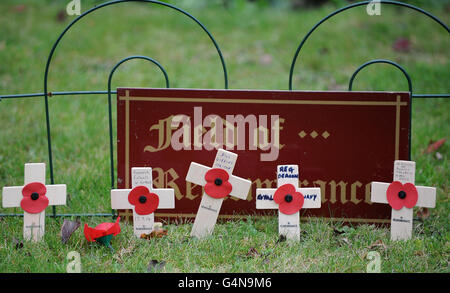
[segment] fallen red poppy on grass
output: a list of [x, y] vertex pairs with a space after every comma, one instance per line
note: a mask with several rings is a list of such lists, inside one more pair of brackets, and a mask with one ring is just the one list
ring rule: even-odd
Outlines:
[[98, 225], [94, 228], [89, 227], [86, 223], [84, 226], [84, 235], [88, 242], [98, 242], [107, 246], [110, 246], [110, 241], [112, 237], [118, 235], [121, 231], [119, 223], [120, 217], [118, 217], [115, 223], [102, 223]]

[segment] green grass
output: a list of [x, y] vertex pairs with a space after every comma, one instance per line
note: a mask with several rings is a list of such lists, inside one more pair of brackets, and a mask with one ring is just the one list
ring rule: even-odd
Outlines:
[[[369, 250], [379, 250], [382, 259], [381, 272], [449, 272], [450, 241], [449, 226], [448, 142], [438, 151], [444, 157], [439, 161], [434, 154], [423, 154], [429, 142], [443, 138], [450, 139], [449, 102], [442, 99], [415, 99], [413, 106], [413, 158], [417, 163], [416, 183], [438, 188], [437, 206], [423, 223], [415, 222], [412, 240], [392, 243], [389, 239], [389, 229], [363, 225], [345, 228], [343, 234], [334, 234], [334, 228], [341, 229], [342, 223], [330, 223], [320, 219], [303, 223], [301, 241], [297, 243], [285, 242], [277, 243], [277, 218], [219, 223], [213, 236], [203, 240], [189, 239], [191, 224], [169, 225], [169, 236], [162, 239], [145, 240], [135, 239], [131, 225], [122, 224], [123, 232], [111, 241], [116, 252], [86, 242], [80, 227], [65, 246], [58, 237], [63, 219], [47, 219], [45, 241], [38, 244], [24, 243], [24, 248], [16, 249], [12, 238], [22, 239], [22, 218], [0, 218], [0, 272], [65, 272], [68, 251], [80, 251], [83, 272], [146, 272], [150, 259], [166, 261], [164, 272], [364, 272], [369, 261], [365, 256]], [[140, 4], [121, 4], [99, 10], [78, 24], [64, 37], [52, 61], [49, 78], [49, 91], [90, 90], [106, 90], [108, 74], [115, 63], [128, 55], [140, 54], [155, 58], [167, 69], [172, 87], [201, 88], [223, 88], [224, 84], [220, 61], [209, 39], [194, 22], [166, 8]], [[363, 7], [332, 19], [317, 30], [305, 46], [295, 68], [294, 89], [313, 90], [346, 90], [350, 76], [360, 64], [375, 58], [391, 59], [403, 65], [411, 76], [415, 93], [449, 93], [448, 34], [434, 22], [411, 11], [382, 6], [382, 17], [368, 17]], [[229, 73], [230, 89], [287, 89], [290, 64], [296, 48], [307, 31], [318, 21], [337, 7], [327, 6], [314, 10], [292, 11], [247, 5], [239, 9], [224, 10], [216, 6], [188, 5], [180, 1], [180, 7], [187, 9], [211, 31], [223, 52]], [[58, 208], [58, 212], [67, 213], [110, 212], [107, 101], [106, 96], [64, 96], [51, 98], [50, 102], [54, 155], [55, 180], [69, 185], [70, 200], [67, 207]], [[27, 1], [25, 10], [18, 12], [17, 2], [9, 0], [0, 2], [0, 94], [42, 92], [45, 63], [53, 42], [73, 17], [58, 22], [56, 16], [68, 1]], [[44, 107], [42, 98], [28, 99], [6, 99], [0, 102], [0, 187], [23, 184], [23, 163], [47, 161], [47, 152]], [[400, 71], [385, 65], [373, 65], [360, 73], [355, 81], [354, 90], [407, 90], [407, 83]], [[113, 87], [126, 86], [164, 87], [164, 78], [155, 66], [140, 61], [132, 61], [123, 65], [114, 76]], [[410, 52], [397, 52], [392, 49], [393, 42], [399, 37], [408, 37], [413, 44]], [[450, 16], [442, 6], [424, 6], [448, 24]], [[82, 222], [94, 226], [105, 219], [83, 217]], [[386, 247], [369, 248], [376, 240], [382, 240]], [[93, 1], [82, 1], [82, 11], [93, 6]], [[0, 209], [0, 213], [20, 212], [20, 209]], [[258, 253], [248, 255], [253, 247]]]

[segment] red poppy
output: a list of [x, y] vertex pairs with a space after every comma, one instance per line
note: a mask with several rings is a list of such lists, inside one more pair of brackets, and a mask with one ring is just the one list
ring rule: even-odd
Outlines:
[[297, 212], [302, 208], [304, 201], [304, 195], [299, 192], [297, 192], [295, 186], [291, 184], [284, 184], [277, 189], [274, 195], [273, 199], [279, 206], [279, 210], [284, 214], [288, 215], [293, 214]]
[[46, 186], [39, 182], [33, 182], [24, 186], [22, 190], [23, 199], [21, 200], [20, 205], [23, 210], [31, 214], [36, 214], [41, 212], [46, 209], [49, 204], [49, 200], [46, 196]]
[[137, 186], [131, 190], [128, 196], [128, 200], [130, 204], [134, 205], [136, 213], [140, 215], [147, 215], [152, 213], [158, 208], [159, 202], [159, 198], [157, 194], [151, 193], [147, 187], [143, 186]]
[[205, 186], [205, 193], [212, 197], [217, 199], [226, 197], [230, 194], [232, 190], [232, 186], [229, 182], [229, 175], [225, 170], [217, 168], [209, 169], [204, 177], [207, 182]]
[[84, 229], [84, 234], [86, 239], [90, 242], [94, 242], [99, 238], [106, 236], [111, 235], [115, 236], [121, 232], [120, 226], [119, 223], [120, 217], [118, 217], [115, 223], [102, 223], [98, 225], [94, 228], [89, 227], [86, 223]]
[[405, 206], [405, 207], [409, 208], [413, 208], [416, 204], [418, 200], [418, 193], [416, 187], [411, 183], [402, 184], [402, 183], [398, 181], [393, 181], [389, 186], [386, 193], [387, 199], [390, 206], [395, 210], [399, 210]]

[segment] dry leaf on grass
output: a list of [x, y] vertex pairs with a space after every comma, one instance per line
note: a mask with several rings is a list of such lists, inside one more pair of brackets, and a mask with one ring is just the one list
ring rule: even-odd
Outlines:
[[369, 246], [369, 249], [382, 248], [380, 249], [386, 250], [387, 248], [387, 246], [382, 242], [383, 241], [379, 239], [373, 243]]
[[160, 238], [161, 238], [168, 235], [168, 231], [165, 229], [157, 229], [159, 230], [155, 230], [148, 234], [142, 233], [140, 237], [142, 239]]
[[398, 52], [409, 52], [411, 49], [411, 43], [409, 39], [405, 38], [399, 38], [394, 42], [393, 47], [393, 49]]
[[13, 12], [18, 13], [24, 12], [27, 8], [27, 5], [23, 4], [15, 6], [12, 9]]
[[262, 255], [255, 249], [257, 248], [251, 247], [248, 252], [247, 251], [246, 257], [250, 258], [253, 257], [258, 257]]
[[77, 217], [76, 221], [70, 221], [65, 219], [62, 226], [61, 231], [61, 239], [63, 244], [67, 243], [71, 236], [80, 226], [80, 219], [81, 218]]
[[425, 253], [422, 251], [418, 250], [414, 252], [414, 255], [419, 256], [425, 256]]
[[422, 207], [418, 209], [417, 214], [418, 218], [421, 220], [427, 219], [430, 215], [430, 212], [428, 208]]
[[151, 260], [149, 263], [147, 270], [147, 272], [152, 273], [154, 273], [158, 271], [163, 269], [166, 263], [167, 262], [163, 261], [160, 262], [156, 260]]
[[56, 20], [59, 22], [64, 22], [66, 20], [67, 16], [67, 14], [65, 10], [60, 10], [56, 16]]
[[444, 138], [434, 142], [432, 141], [430, 141], [428, 146], [424, 153], [426, 153], [428, 154], [438, 150], [445, 142], [447, 140]]

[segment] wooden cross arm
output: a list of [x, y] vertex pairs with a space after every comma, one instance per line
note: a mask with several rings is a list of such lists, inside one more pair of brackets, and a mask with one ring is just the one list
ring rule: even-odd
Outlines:
[[275, 193], [276, 189], [265, 189], [257, 188], [256, 191], [256, 209], [278, 209], [278, 204], [273, 201], [273, 197]]
[[388, 203], [386, 193], [390, 183], [378, 182], [372, 182], [371, 185], [371, 201], [374, 203], [383, 203], [387, 204]]
[[[256, 209], [278, 209], [278, 204], [274, 202], [273, 197], [277, 189], [260, 189], [256, 188]], [[304, 203], [302, 208], [321, 208], [321, 192], [320, 188], [301, 188], [296, 190], [303, 194], [304, 198]]]
[[114, 209], [132, 209], [133, 205], [130, 204], [128, 200], [128, 195], [131, 190], [132, 189], [112, 189], [111, 192], [111, 208]]
[[[128, 195], [131, 189], [112, 189], [111, 192], [111, 209], [133, 209], [134, 206], [129, 203], [128, 199]], [[158, 209], [171, 209], [175, 208], [175, 204], [174, 189], [163, 189], [155, 189], [149, 191], [157, 194], [159, 198], [159, 202]]]
[[2, 192], [2, 207], [7, 208], [20, 207], [20, 203], [22, 199], [22, 193], [23, 186], [13, 186], [9, 187], [3, 187]]
[[161, 188], [162, 189], [154, 189], [153, 192], [157, 194], [159, 198], [159, 202], [158, 209], [174, 209], [175, 207], [175, 200], [174, 189], [164, 188], [165, 189]]
[[432, 187], [418, 186], [416, 186], [419, 195], [418, 200], [416, 206], [428, 208], [435, 208], [436, 200], [436, 188]]
[[47, 191], [46, 195], [49, 200], [49, 205], [53, 206], [56, 205], [66, 205], [67, 192], [67, 188], [65, 184], [57, 184], [53, 185], [46, 185]]
[[321, 189], [319, 188], [300, 188], [296, 190], [300, 192], [303, 194], [304, 198], [304, 203], [302, 208], [308, 208], [306, 209], [315, 208], [320, 208], [321, 206]]
[[[419, 207], [434, 208], [436, 203], [436, 188], [432, 187], [416, 186], [418, 193], [418, 200], [416, 204]], [[388, 204], [386, 193], [390, 183], [378, 182], [372, 182], [371, 187], [371, 201], [375, 203], [383, 203]]]
[[249, 191], [251, 187], [252, 181], [248, 180], [234, 176], [231, 176], [229, 180], [229, 181], [233, 187], [233, 188], [230, 194], [231, 196], [244, 200], [246, 200], [248, 196]]
[[[22, 192], [23, 186], [14, 186], [10, 187], [3, 187], [2, 196], [2, 206], [5, 208], [20, 207], [20, 203], [23, 197]], [[49, 200], [49, 206], [60, 205], [66, 205], [66, 184], [57, 184], [55, 185], [47, 185], [46, 187], [47, 193], [46, 191], [46, 196]]]
[[186, 177], [186, 181], [191, 182], [195, 184], [203, 186], [206, 184], [205, 177], [206, 173], [210, 168], [200, 164], [193, 162], [192, 161]]
[[[206, 183], [205, 176], [208, 170], [212, 168], [193, 162], [192, 162], [189, 169], [186, 177], [186, 181], [188, 181], [198, 185], [205, 186]], [[233, 187], [233, 188], [230, 194], [232, 196], [241, 199], [246, 199], [251, 186], [251, 181], [232, 175], [230, 175], [229, 181]]]

